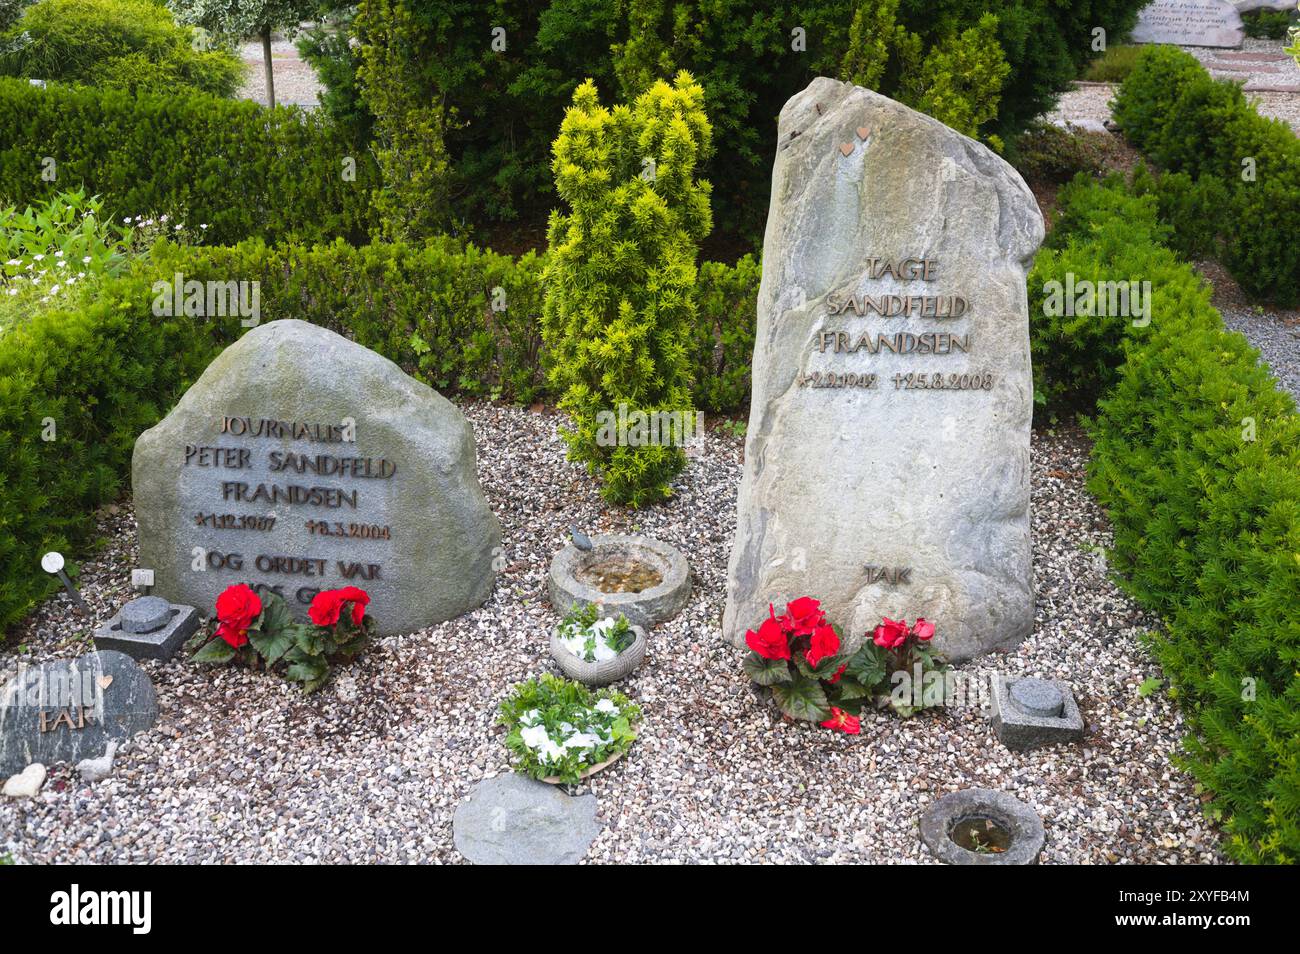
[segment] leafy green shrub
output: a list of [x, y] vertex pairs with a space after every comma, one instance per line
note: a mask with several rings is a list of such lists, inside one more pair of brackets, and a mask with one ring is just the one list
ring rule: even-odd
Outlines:
[[751, 365], [756, 329], [757, 296], [761, 277], [761, 264], [747, 254], [732, 266], [708, 261], [700, 263], [697, 278], [698, 317], [692, 328], [692, 363], [694, 374], [694, 401], [698, 407], [713, 412], [737, 411], [747, 405], [751, 383]]
[[1008, 159], [1028, 181], [1060, 183], [1068, 181], [1080, 173], [1099, 174], [1106, 166], [1107, 160], [1116, 150], [1114, 138], [1107, 133], [1095, 132], [1074, 128], [1066, 129], [1051, 123], [1037, 121], [1010, 143]]
[[1183, 258], [1197, 260], [1212, 256], [1217, 252], [1221, 216], [1229, 201], [1227, 189], [1219, 179], [1209, 176], [1194, 180], [1185, 173], [1166, 173], [1156, 176], [1151, 174], [1144, 164], [1139, 163], [1134, 175], [1133, 188], [1137, 194], [1155, 194], [1160, 221], [1168, 225], [1167, 244]]
[[1280, 40], [1286, 38], [1290, 29], [1296, 21], [1296, 13], [1294, 8], [1290, 10], [1275, 10], [1263, 9], [1245, 12], [1242, 17], [1246, 35], [1253, 38], [1263, 38]]
[[697, 316], [693, 293], [699, 240], [710, 231], [709, 184], [694, 178], [698, 163], [711, 149], [711, 130], [703, 109], [703, 90], [687, 73], [678, 74], [672, 86], [660, 81], [630, 106], [601, 107], [593, 82], [578, 88], [554, 146], [557, 191], [570, 210], [551, 214], [542, 332], [550, 354], [549, 381], [562, 395], [559, 406], [570, 414], [572, 428], [562, 431], [572, 457], [603, 478], [602, 494], [611, 501], [639, 506], [671, 495], [670, 481], [686, 464], [682, 447], [668, 440], [606, 439], [601, 417], [670, 414], [688, 423], [693, 417], [689, 388], [689, 338]]
[[531, 252], [516, 260], [444, 237], [417, 247], [392, 242], [353, 248], [340, 240], [330, 245], [307, 247], [296, 244], [266, 245], [257, 240], [230, 247], [187, 249], [163, 246], [154, 251], [149, 266], [154, 275], [169, 279], [178, 270], [186, 279], [259, 281], [262, 321], [294, 317], [332, 329], [388, 357], [416, 377], [441, 391], [530, 402], [542, 395], [540, 315], [542, 310], [541, 259]]
[[361, 61], [359, 46], [352, 44], [357, 35], [353, 24], [354, 11], [347, 7], [326, 25], [318, 24], [304, 33], [296, 43], [300, 55], [314, 70], [322, 88], [319, 94], [321, 108], [335, 124], [348, 131], [356, 142], [365, 143], [371, 140], [374, 118], [362, 99], [357, 73]]
[[1300, 416], [1242, 336], [1226, 332], [1197, 273], [1155, 242], [1161, 233], [1150, 196], [1130, 196], [1113, 183], [1077, 186], [1063, 201], [1091, 210], [1091, 220], [1067, 209], [1072, 227], [1038, 258], [1030, 284], [1031, 297], [1048, 276], [1062, 282], [1068, 272], [1112, 278], [1140, 277], [1151, 282], [1150, 321], [1145, 327], [1084, 324], [1071, 335], [1032, 309], [1035, 362], [1050, 361], [1054, 345], [1076, 349], [1047, 372], [1054, 383], [1082, 380], [1104, 393], [1090, 431], [1095, 442], [1088, 485], [1109, 513], [1115, 534], [1110, 561], [1128, 592], [1164, 617], [1165, 629], [1151, 637], [1152, 647], [1193, 730], [1181, 761], [1214, 798], [1207, 810], [1224, 821], [1231, 855], [1244, 863], [1300, 861], [1300, 491]]
[[[207, 241], [230, 244], [255, 235], [273, 242], [289, 238], [318, 242], [339, 236], [362, 242], [374, 225], [369, 195], [378, 178], [371, 158], [348, 143], [347, 137], [319, 115], [294, 108], [266, 109], [250, 102], [217, 99], [203, 94], [170, 95], [140, 94], [58, 86], [41, 89], [19, 80], [0, 78], [0, 202], [37, 205], [58, 191], [79, 187], [102, 197], [106, 211], [117, 217], [153, 212], [208, 225]], [[355, 163], [355, 182], [345, 177], [350, 160]]]
[[402, 0], [372, 0], [363, 6], [356, 25], [364, 39], [355, 76], [373, 118], [374, 152], [382, 177], [382, 186], [375, 191], [374, 200], [385, 236], [393, 239], [420, 240], [437, 235], [448, 223], [446, 200], [449, 193], [449, 172], [445, 141], [446, 113], [439, 98], [427, 95], [414, 80], [420, 66], [415, 59], [426, 46], [423, 27], [415, 10]]
[[0, 628], [20, 620], [32, 603], [49, 595], [59, 584], [39, 567], [40, 554], [51, 549], [78, 551], [94, 530], [94, 508], [117, 497], [126, 484], [132, 447], [140, 432], [156, 423], [224, 343], [219, 326], [203, 327], [192, 319], [156, 317], [150, 311], [152, 296], [148, 278], [127, 276], [105, 284], [98, 294], [69, 308], [38, 309], [0, 338], [0, 515], [0, 580]]
[[107, 220], [102, 214], [102, 202], [79, 191], [58, 194], [39, 208], [0, 208], [0, 335], [36, 307], [59, 295], [71, 296], [79, 285], [91, 285], [99, 276], [118, 274], [126, 264], [131, 241], [131, 230]]
[[[420, 101], [445, 103], [452, 198], [458, 218], [474, 221], [540, 217], [554, 201], [547, 161], [550, 143], [581, 77], [630, 101], [655, 83], [685, 69], [701, 83], [716, 141], [728, 146], [701, 167], [700, 176], [715, 183], [717, 225], [727, 235], [756, 240], [761, 236], [775, 151], [774, 120], [785, 102], [818, 75], [835, 75], [849, 47], [849, 31], [862, 0], [570, 0], [521, 3], [407, 4], [419, 29], [415, 48], [401, 54], [410, 65], [403, 79]], [[930, 50], [978, 27], [985, 13], [997, 16], [995, 43], [1012, 71], [1000, 85], [997, 114], [983, 130], [1006, 141], [1047, 108], [1097, 53], [1091, 47], [1095, 27], [1117, 37], [1131, 27], [1144, 0], [900, 0], [896, 21], [922, 42], [915, 63], [923, 63]], [[944, 79], [968, 72], [961, 63], [935, 61], [936, 71], [920, 81], [937, 109], [940, 91], [966, 97], [969, 91]], [[393, 0], [361, 0], [362, 16], [373, 21]], [[897, 98], [903, 78], [903, 71], [891, 72], [877, 89]], [[991, 45], [960, 47], [961, 58], [979, 59], [996, 54]], [[504, 47], [491, 43], [499, 26]]]
[[[840, 79], [877, 91], [887, 79], [898, 83], [897, 99], [971, 137], [979, 136], [981, 127], [996, 116], [1003, 85], [1011, 69], [997, 40], [997, 17], [989, 13], [979, 18], [976, 26], [939, 36], [928, 49], [922, 37], [896, 22], [899, 0], [867, 0], [859, 5], [851, 25], [847, 51], [841, 66]], [[992, 136], [993, 145], [1000, 147], [1000, 138]]]
[[1083, 80], [1090, 82], [1113, 83], [1122, 82], [1132, 72], [1143, 46], [1120, 44], [1108, 47], [1099, 58], [1089, 64], [1082, 76]]
[[516, 769], [535, 778], [551, 778], [570, 784], [578, 782], [589, 769], [626, 754], [635, 740], [640, 711], [624, 694], [608, 689], [594, 691], [578, 683], [543, 674], [537, 678], [521, 683], [500, 706], [499, 722], [507, 728], [506, 746], [513, 756]]
[[[1300, 301], [1300, 246], [1292, 240], [1293, 224], [1300, 219], [1300, 143], [1286, 124], [1260, 116], [1236, 84], [1214, 81], [1194, 57], [1170, 46], [1146, 48], [1116, 96], [1114, 115], [1130, 139], [1159, 165], [1189, 175], [1197, 182], [1208, 177], [1218, 179], [1227, 197], [1225, 208], [1215, 217], [1224, 238], [1223, 262], [1246, 293], [1288, 305]], [[1222, 194], [1208, 186], [1200, 198], [1207, 201]]]
[[194, 31], [177, 24], [168, 10], [154, 0], [39, 0], [24, 10], [17, 20], [0, 38], [0, 75], [76, 83], [123, 90], [158, 92], [197, 91], [222, 96], [233, 96], [242, 77], [243, 63], [227, 49], [203, 50], [194, 48]]

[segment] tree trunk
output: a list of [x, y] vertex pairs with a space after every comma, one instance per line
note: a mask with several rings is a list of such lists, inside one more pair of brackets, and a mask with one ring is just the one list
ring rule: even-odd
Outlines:
[[275, 95], [272, 63], [271, 36], [270, 25], [262, 27], [260, 34], [263, 48], [265, 81], [268, 106], [275, 107]]

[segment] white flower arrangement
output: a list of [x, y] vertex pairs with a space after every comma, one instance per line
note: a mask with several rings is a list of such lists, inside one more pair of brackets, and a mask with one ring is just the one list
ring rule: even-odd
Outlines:
[[593, 603], [570, 610], [558, 627], [557, 634], [560, 644], [575, 657], [586, 662], [604, 662], [615, 658], [635, 642], [635, 634], [625, 617], [620, 613], [617, 618], [600, 618], [600, 609]]
[[501, 720], [508, 730], [506, 744], [514, 756], [517, 768], [537, 778], [575, 782], [589, 769], [623, 754], [629, 749], [636, 734], [633, 726], [639, 719], [639, 709], [623, 695], [607, 691], [596, 693], [579, 684], [547, 675], [519, 686], [501, 706]]

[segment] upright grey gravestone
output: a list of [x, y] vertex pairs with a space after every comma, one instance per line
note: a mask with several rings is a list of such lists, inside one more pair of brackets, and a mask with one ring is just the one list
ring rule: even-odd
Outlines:
[[1025, 276], [1043, 236], [1043, 218], [1031, 193], [1015, 170], [981, 144], [899, 103], [852, 85], [820, 77], [782, 109], [764, 249], [745, 462], [729, 569], [724, 635], [736, 645], [777, 605], [805, 594], [819, 598], [852, 647], [885, 616], [935, 621], [937, 646], [958, 661], [1019, 640], [1030, 632], [1033, 620], [1029, 523], [1029, 448], [1032, 402]]
[[155, 593], [211, 615], [218, 593], [239, 581], [278, 592], [301, 619], [317, 591], [355, 585], [370, 594], [369, 610], [381, 634], [409, 632], [462, 614], [483, 603], [492, 589], [501, 529], [478, 483], [473, 432], [458, 408], [383, 357], [328, 330], [298, 320], [280, 320], [252, 329], [217, 357], [163, 421], [139, 437], [133, 454], [133, 484], [142, 563], [155, 571]]

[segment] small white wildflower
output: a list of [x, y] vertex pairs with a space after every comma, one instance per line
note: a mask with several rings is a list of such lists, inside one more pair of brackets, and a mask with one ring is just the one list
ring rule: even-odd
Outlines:
[[37, 262], [43, 261], [46, 255], [38, 253], [33, 256], [33, 260]]
[[54, 258], [63, 258], [64, 254], [63, 250], [59, 250], [54, 253]]
[[53, 295], [59, 292], [61, 286], [58, 284], [56, 284], [51, 287], [49, 294]]
[[619, 710], [618, 706], [611, 699], [605, 698], [598, 701], [595, 705], [596, 710], [609, 715], [617, 714]]
[[88, 255], [83, 257], [82, 262], [84, 264], [89, 264], [92, 260], [91, 256]]
[[123, 221], [128, 224], [132, 222], [132, 218], [131, 216], [128, 216], [124, 217]]
[[159, 223], [164, 223], [168, 221], [168, 217], [165, 213], [159, 217]]
[[208, 228], [208, 224], [204, 223], [199, 225], [200, 229], [205, 230]]
[[6, 265], [14, 267], [19, 266], [23, 263], [18, 259], [11, 259], [6, 262]]

